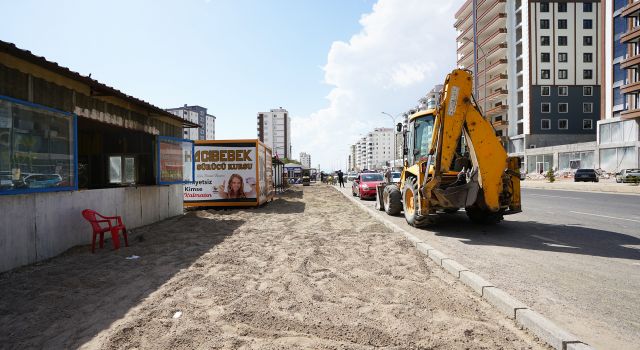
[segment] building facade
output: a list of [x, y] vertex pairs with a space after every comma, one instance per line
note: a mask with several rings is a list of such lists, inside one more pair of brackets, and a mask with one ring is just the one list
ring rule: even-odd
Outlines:
[[605, 76], [606, 86], [604, 102], [605, 108], [605, 119], [598, 121], [598, 149], [599, 167], [608, 172], [617, 172], [623, 169], [640, 167], [640, 78], [638, 74], [640, 70], [640, 33], [639, 29], [640, 7], [640, 1], [617, 0], [606, 2], [606, 6], [603, 14], [606, 22], [605, 49], [605, 61], [606, 65]]
[[537, 148], [596, 141], [597, 125], [603, 114], [601, 89], [604, 77], [604, 36], [603, 5], [601, 1], [556, 0], [544, 1], [485, 1], [469, 0], [457, 11], [455, 26], [458, 31], [458, 65], [474, 71], [474, 89], [478, 103], [492, 123], [503, 144], [511, 155], [521, 157], [528, 169], [535, 171], [545, 171], [552, 167], [553, 162], [538, 161], [537, 157], [527, 160], [528, 150]]
[[353, 158], [353, 169], [356, 171], [361, 171], [365, 169], [372, 170], [378, 170], [385, 169], [393, 164], [393, 145], [394, 129], [390, 128], [376, 128], [365, 136], [359, 139], [354, 145], [350, 146]]
[[207, 108], [195, 105], [193, 106], [189, 106], [185, 104], [183, 107], [173, 108], [167, 109], [168, 112], [197, 124], [201, 127], [195, 128], [183, 129], [183, 135], [185, 139], [196, 140], [215, 140], [215, 119], [216, 117], [207, 113]]
[[310, 154], [304, 153], [306, 152], [301, 152], [299, 156], [300, 157], [300, 161], [303, 166], [307, 168], [311, 168], [311, 158]]
[[268, 112], [259, 112], [257, 116], [257, 124], [258, 138], [268, 146], [272, 148], [274, 156], [289, 158], [291, 157], [291, 122], [288, 111], [281, 107], [276, 109], [272, 109]]

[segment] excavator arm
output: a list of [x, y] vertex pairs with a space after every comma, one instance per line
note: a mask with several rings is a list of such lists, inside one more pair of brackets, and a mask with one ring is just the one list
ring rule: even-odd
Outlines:
[[472, 75], [468, 70], [456, 69], [447, 76], [434, 122], [434, 133], [430, 149], [431, 155], [435, 157], [435, 163], [427, 165], [429, 176], [425, 177], [422, 192], [425, 197], [424, 205], [428, 208], [433, 200], [447, 201], [444, 193], [440, 188], [443, 174], [453, 171], [452, 166], [461, 137], [464, 134], [479, 187], [475, 204], [483, 210], [494, 213], [508, 209], [514, 212], [520, 212], [520, 196], [518, 159], [510, 159], [495, 135], [495, 131], [489, 121], [485, 120], [473, 99], [472, 90]]

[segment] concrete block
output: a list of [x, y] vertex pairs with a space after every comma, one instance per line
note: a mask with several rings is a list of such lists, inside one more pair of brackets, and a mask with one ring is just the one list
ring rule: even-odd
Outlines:
[[483, 289], [483, 293], [482, 297], [495, 307], [500, 311], [505, 314], [512, 319], [516, 317], [516, 310], [523, 309], [529, 309], [526, 305], [511, 296], [502, 290], [498, 288], [494, 287], [488, 287]]
[[443, 260], [442, 261], [442, 267], [458, 278], [460, 278], [460, 273], [463, 271], [468, 271], [468, 269], [454, 260], [450, 259], [445, 259]]
[[566, 350], [595, 350], [594, 348], [586, 344], [582, 343], [569, 343], [567, 344], [566, 345]]
[[427, 256], [430, 254], [428, 254], [430, 250], [434, 250], [435, 249], [431, 246], [425, 243], [417, 243], [416, 246], [417, 250]]
[[442, 264], [442, 260], [444, 259], [448, 259], [448, 257], [443, 253], [435, 249], [432, 249], [428, 251], [428, 255], [430, 259], [431, 259], [439, 265], [441, 266]]
[[460, 271], [460, 280], [465, 284], [473, 289], [477, 293], [482, 296], [483, 294], [483, 288], [490, 287], [495, 287], [493, 284], [485, 280], [481, 277], [474, 273], [470, 271]]
[[35, 262], [36, 261], [36, 226], [35, 197], [30, 195], [7, 195], [5, 196], [0, 196], [0, 223], [0, 272], [9, 270], [13, 268]]
[[524, 327], [554, 348], [563, 350], [568, 347], [569, 343], [580, 343], [576, 336], [567, 332], [556, 325], [552, 322], [536, 312], [526, 309], [528, 310], [518, 310], [516, 313], [516, 322]]
[[170, 185], [168, 194], [169, 208], [169, 214], [168, 212], [169, 217], [177, 216], [178, 215], [182, 215], [184, 211], [183, 202], [183, 195], [184, 185], [180, 184], [176, 185]]

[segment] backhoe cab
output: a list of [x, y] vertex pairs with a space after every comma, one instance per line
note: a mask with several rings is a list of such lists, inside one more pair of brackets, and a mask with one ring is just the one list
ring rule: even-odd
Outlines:
[[420, 111], [408, 117], [408, 126], [402, 131], [402, 124], [397, 125], [404, 135], [403, 169], [399, 185], [387, 185], [380, 195], [384, 210], [390, 215], [398, 215], [402, 209], [408, 223], [419, 228], [429, 223], [434, 214], [440, 211], [451, 213], [463, 208], [472, 221], [482, 223], [499, 223], [505, 215], [521, 212], [519, 166], [519, 158], [508, 157], [490, 122], [484, 119], [472, 95], [472, 75], [468, 70], [456, 69], [447, 76], [438, 106], [434, 109]]

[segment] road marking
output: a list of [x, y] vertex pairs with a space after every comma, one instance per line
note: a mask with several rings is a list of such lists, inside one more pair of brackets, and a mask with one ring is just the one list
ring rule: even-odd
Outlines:
[[614, 219], [620, 220], [624, 220], [629, 221], [636, 222], [640, 223], [640, 220], [636, 220], [632, 219], [622, 218], [610, 216], [588, 213], [573, 211], [569, 211], [572, 213], [587, 215], [599, 217]]
[[529, 194], [527, 196], [547, 197], [560, 198], [567, 199], [571, 199], [584, 200], [584, 198], [573, 197], [559, 196], [547, 195], [533, 194]]

